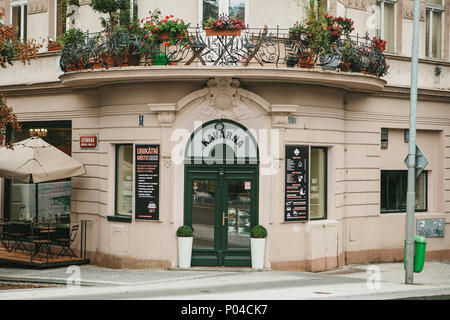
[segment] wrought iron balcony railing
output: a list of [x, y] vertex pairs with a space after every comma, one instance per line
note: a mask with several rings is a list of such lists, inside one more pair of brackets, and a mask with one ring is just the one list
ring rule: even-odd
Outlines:
[[[272, 67], [299, 66], [308, 68], [319, 66], [325, 69], [358, 72], [365, 72], [380, 77], [386, 75], [388, 67], [381, 49], [377, 47], [375, 42], [370, 39], [367, 33], [363, 36], [356, 35], [349, 38], [338, 39], [329, 49], [308, 46], [307, 35], [300, 35], [290, 34], [288, 29], [273, 28], [255, 29], [250, 28], [243, 30], [239, 34], [229, 35], [207, 35], [202, 28], [189, 28], [186, 37], [171, 44], [167, 41], [162, 40], [153, 45], [150, 52], [144, 49], [144, 39], [129, 39], [123, 42], [123, 53], [126, 46], [132, 52], [137, 64], [150, 65], [181, 64], [185, 65], [236, 66], [246, 67], [251, 65]], [[111, 65], [105, 61], [105, 53], [111, 52], [107, 34], [103, 33], [97, 33], [88, 35], [85, 48], [63, 48], [60, 66], [63, 71], [74, 71], [73, 64], [77, 65], [77, 69], [88, 69], [98, 67], [107, 67]]]

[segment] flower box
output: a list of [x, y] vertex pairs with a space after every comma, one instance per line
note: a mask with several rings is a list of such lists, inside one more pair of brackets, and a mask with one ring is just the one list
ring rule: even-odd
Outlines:
[[240, 36], [241, 34], [241, 29], [229, 30], [216, 30], [210, 27], [205, 27], [206, 36]]
[[47, 49], [49, 52], [56, 51], [60, 51], [62, 49], [62, 45], [61, 44], [57, 42], [49, 41], [48, 46], [47, 44]]

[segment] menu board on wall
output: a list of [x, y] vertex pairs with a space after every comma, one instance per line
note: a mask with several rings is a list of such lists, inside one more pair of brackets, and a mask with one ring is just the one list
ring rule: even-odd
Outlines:
[[159, 157], [160, 145], [135, 145], [135, 170], [136, 174], [135, 191], [135, 219], [148, 220], [159, 220]]
[[308, 186], [309, 146], [285, 146], [285, 159], [286, 157], [285, 167], [285, 221], [304, 221], [308, 220]]

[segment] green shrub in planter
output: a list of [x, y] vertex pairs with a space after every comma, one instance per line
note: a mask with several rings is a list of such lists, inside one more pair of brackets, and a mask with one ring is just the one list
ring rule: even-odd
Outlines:
[[250, 233], [251, 238], [264, 238], [267, 236], [267, 232], [266, 228], [260, 225], [256, 225], [251, 228]]
[[180, 237], [192, 237], [193, 235], [193, 229], [189, 226], [185, 225], [180, 227], [179, 227], [177, 231], [177, 236]]

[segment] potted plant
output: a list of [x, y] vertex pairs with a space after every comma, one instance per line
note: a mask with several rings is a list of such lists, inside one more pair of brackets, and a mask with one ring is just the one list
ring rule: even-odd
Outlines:
[[70, 71], [74, 71], [83, 69], [84, 63], [82, 60], [84, 55], [83, 52], [87, 37], [85, 33], [79, 29], [75, 28], [69, 30], [57, 38], [59, 43], [60, 42], [62, 46], [62, 49], [60, 61], [60, 65], [61, 69], [65, 72]]
[[265, 242], [267, 236], [267, 232], [266, 228], [260, 225], [256, 225], [251, 228], [250, 232], [251, 242], [251, 253], [252, 269], [263, 269], [264, 265]]
[[177, 231], [178, 243], [178, 248], [179, 268], [190, 268], [191, 264], [192, 251], [193, 237], [193, 230], [190, 226], [184, 225], [179, 227]]
[[217, 19], [209, 17], [204, 23], [204, 28], [207, 36], [241, 36], [241, 30], [246, 29], [244, 22], [238, 19], [230, 19], [228, 15], [221, 14]]
[[367, 62], [364, 69], [365, 73], [377, 76], [378, 77], [382, 77], [387, 74], [389, 67], [386, 62], [386, 60], [383, 54], [386, 45], [386, 41], [378, 38], [374, 36], [371, 46], [367, 47], [363, 51], [365, 57]]
[[363, 62], [361, 50], [362, 52], [363, 48], [357, 48], [355, 44], [350, 40], [346, 40], [342, 49], [341, 57], [340, 70], [346, 72], [344, 71], [360, 72], [363, 68]]
[[299, 22], [297, 22], [290, 28], [289, 29], [289, 39], [291, 40], [295, 40], [302, 41], [303, 45], [308, 46], [309, 46], [307, 42], [309, 39], [310, 35], [310, 31], [308, 27], [303, 25]]
[[293, 67], [298, 64], [299, 60], [298, 56], [294, 55], [291, 54], [286, 57], [286, 63], [287, 67]]
[[339, 65], [339, 55], [338, 48], [340, 44], [340, 40], [342, 35], [343, 35], [342, 28], [340, 23], [347, 23], [339, 17], [338, 21], [332, 15], [325, 14], [326, 28], [326, 34], [324, 40], [320, 49], [320, 62], [322, 69], [327, 70], [336, 70]]

